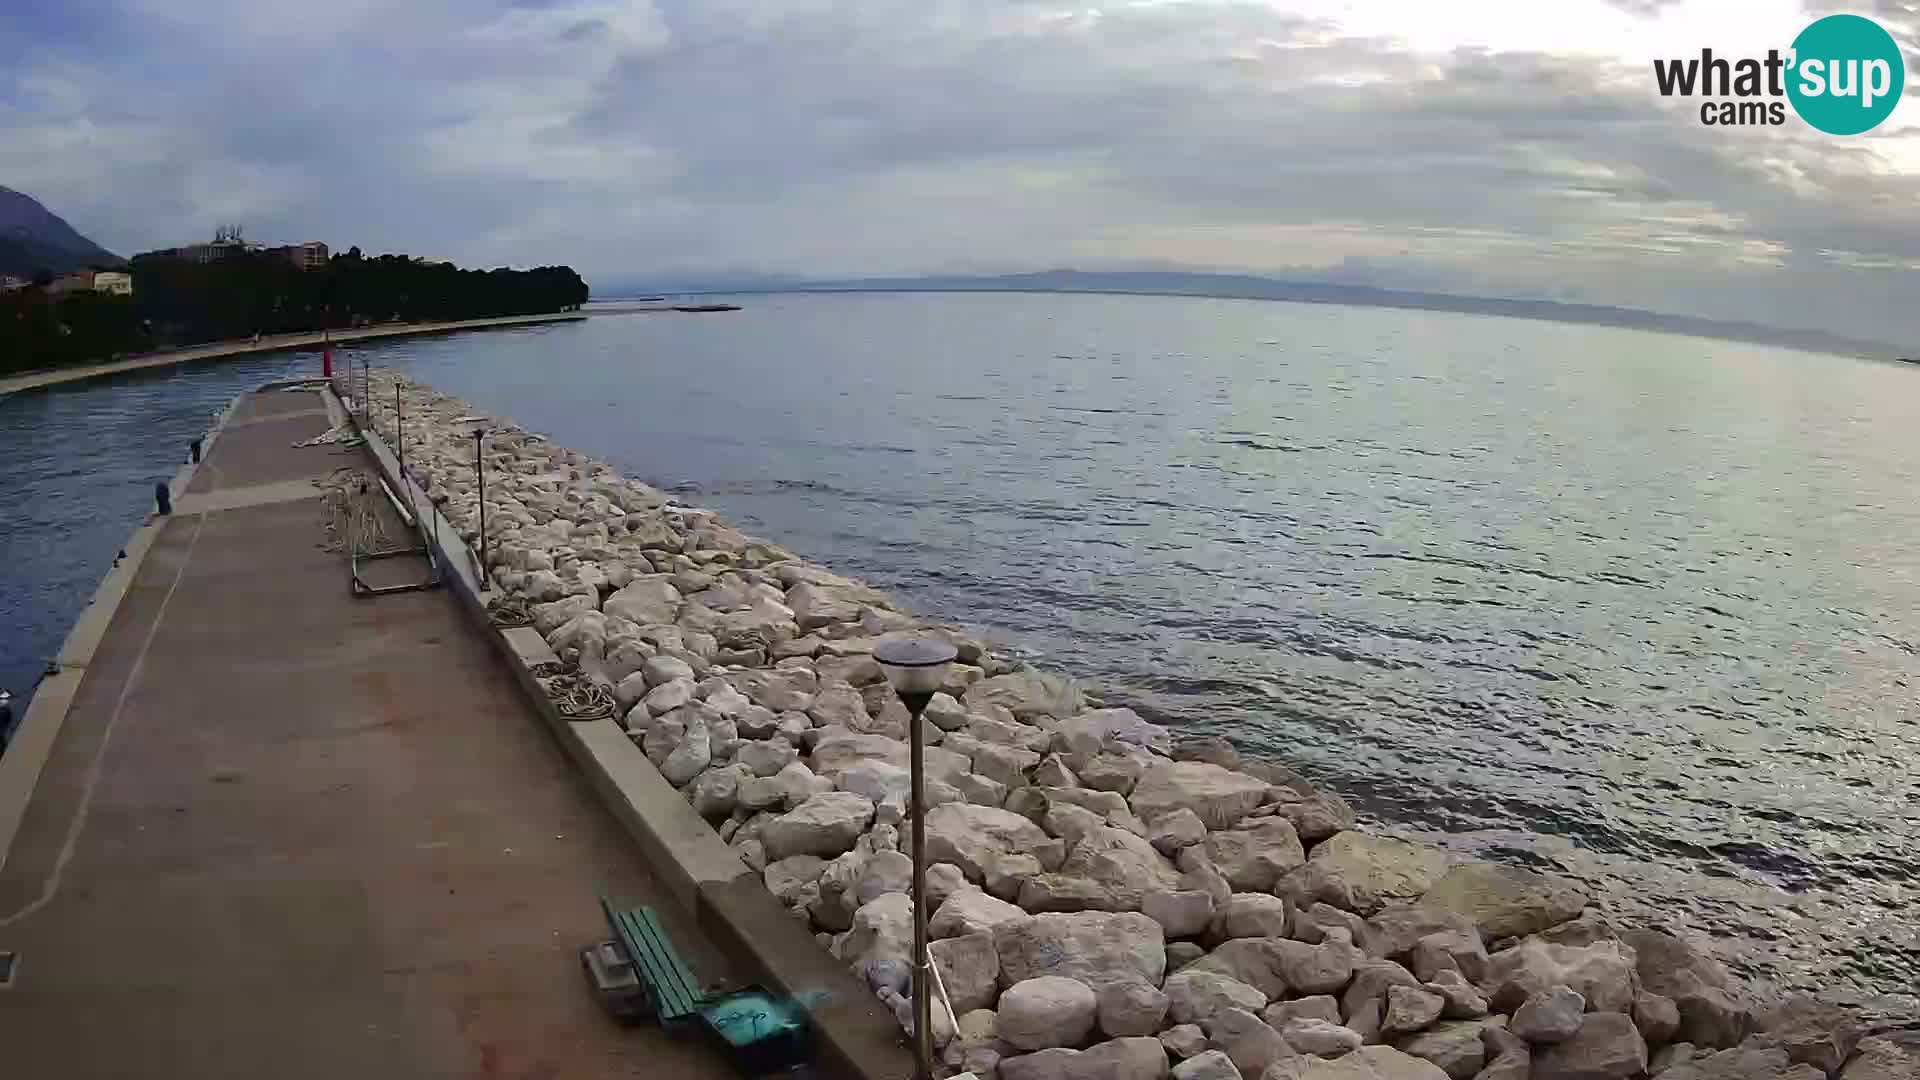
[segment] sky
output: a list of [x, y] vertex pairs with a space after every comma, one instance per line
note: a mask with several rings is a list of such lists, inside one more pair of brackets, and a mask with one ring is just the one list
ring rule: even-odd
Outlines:
[[1536, 0], [1532, 3], [1412, 0], [556, 0], [520, 4], [478, 0], [31, 0], [0, 6], [0, 183], [33, 194], [91, 238], [122, 254], [199, 240], [227, 221], [270, 243], [316, 240], [485, 265], [569, 264], [602, 285], [757, 273], [817, 276], [1181, 267], [1464, 293], [1572, 300], [1821, 329], [1891, 342], [1920, 341], [1920, 107], [1904, 104], [1866, 136], [1826, 136], [1790, 114], [1784, 126], [1703, 127], [1694, 102], [1660, 98], [1651, 73], [1655, 57], [1765, 55], [1832, 10], [1871, 15], [1901, 41], [1920, 97], [1920, 0]]

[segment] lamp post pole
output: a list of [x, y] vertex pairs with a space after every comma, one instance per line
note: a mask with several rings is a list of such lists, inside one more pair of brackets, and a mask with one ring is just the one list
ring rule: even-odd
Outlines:
[[486, 459], [480, 455], [480, 442], [486, 438], [486, 429], [482, 427], [474, 427], [474, 478], [480, 485], [480, 564], [476, 568], [480, 573], [480, 592], [488, 592], [488, 569], [486, 569]]
[[935, 976], [928, 954], [928, 907], [926, 889], [924, 766], [924, 744], [921, 716], [934, 693], [938, 692], [957, 653], [953, 645], [943, 639], [925, 635], [879, 642], [872, 653], [909, 715], [911, 805], [912, 887], [914, 929], [913, 978], [913, 1039], [916, 1062], [915, 1080], [932, 1080], [933, 1046], [931, 994]]

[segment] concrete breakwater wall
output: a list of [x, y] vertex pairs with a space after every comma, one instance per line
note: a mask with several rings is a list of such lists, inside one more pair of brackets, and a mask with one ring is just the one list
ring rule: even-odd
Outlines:
[[[908, 720], [869, 654], [882, 635], [929, 628], [952, 637], [962, 658], [926, 715], [933, 950], [957, 1023], [936, 1003], [934, 1033], [948, 1071], [1019, 1080], [1177, 1076], [1185, 1080], [1393, 1077], [1588, 1080], [1658, 1075], [1679, 1080], [1760, 1076], [1857, 1080], [1920, 1075], [1920, 1050], [1895, 1036], [1875, 1036], [1850, 1012], [1806, 998], [1774, 1002], [1737, 983], [1700, 947], [1659, 929], [1616, 926], [1576, 882], [1513, 867], [1451, 861], [1444, 852], [1360, 830], [1345, 802], [1275, 763], [1246, 760], [1220, 739], [1184, 742], [1125, 708], [1101, 708], [1071, 680], [1018, 665], [961, 628], [929, 626], [870, 587], [809, 563], [582, 455], [494, 419], [485, 443], [489, 578], [505, 607], [525, 613], [559, 658], [571, 693], [615, 710], [630, 739], [788, 910], [905, 1023], [910, 1020], [910, 858], [903, 852]], [[479, 498], [466, 402], [398, 380], [406, 431], [395, 432], [396, 375], [373, 373], [370, 420], [469, 544], [478, 540]]]

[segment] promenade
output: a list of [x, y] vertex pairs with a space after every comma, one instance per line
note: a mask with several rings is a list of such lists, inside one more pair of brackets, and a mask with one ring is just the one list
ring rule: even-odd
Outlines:
[[0, 1046], [6, 1075], [25, 1078], [586, 1077], [732, 1075], [704, 1043], [613, 1025], [584, 988], [575, 950], [605, 935], [598, 895], [655, 904], [692, 964], [709, 979], [732, 972], [670, 899], [446, 590], [354, 599], [343, 555], [328, 549], [322, 481], [344, 466], [376, 474], [364, 449], [291, 446], [332, 426], [319, 393], [263, 391], [246, 396], [228, 416], [203, 465], [177, 479], [174, 514], [139, 534], [62, 651], [63, 673], [48, 681], [0, 767]]
[[0, 378], [0, 395], [34, 388], [125, 372], [239, 355], [320, 347], [329, 339], [335, 346], [373, 340], [468, 330], [518, 327], [586, 319], [584, 312], [561, 313], [425, 323], [392, 324], [334, 331], [327, 335], [318, 332], [264, 336], [257, 341], [247, 338], [140, 356], [116, 362], [45, 370]]

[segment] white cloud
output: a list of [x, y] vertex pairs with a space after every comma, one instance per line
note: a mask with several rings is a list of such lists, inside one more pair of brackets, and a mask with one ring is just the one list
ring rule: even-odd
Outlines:
[[[0, 78], [0, 182], [34, 192], [109, 246], [136, 249], [180, 242], [236, 217], [256, 236], [418, 250], [478, 263], [570, 261], [594, 279], [734, 269], [837, 274], [1179, 263], [1625, 303], [1720, 316], [1788, 320], [1809, 309], [1833, 329], [1892, 337], [1920, 332], [1896, 288], [1920, 256], [1920, 117], [1899, 116], [1875, 138], [1831, 139], [1799, 125], [1726, 131], [1701, 127], [1692, 109], [1656, 96], [1647, 61], [1654, 56], [1783, 49], [1810, 16], [1789, 0], [1580, 0], [1538, 5], [1360, 0], [1165, 0], [1098, 5], [1047, 0], [710, 0], [293, 4], [139, 0], [100, 20], [99, 41], [47, 38]], [[1911, 47], [1915, 18], [1894, 0], [1876, 13]]]

